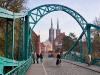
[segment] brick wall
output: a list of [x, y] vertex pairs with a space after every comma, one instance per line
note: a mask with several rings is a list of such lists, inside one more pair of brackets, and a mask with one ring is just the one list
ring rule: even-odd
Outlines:
[[55, 42], [59, 41], [62, 42], [64, 40], [62, 40], [65, 35], [65, 33], [62, 33], [60, 34], [54, 39], [53, 44], [53, 50], [55, 50], [62, 47], [62, 45], [59, 46], [55, 45]]
[[32, 30], [32, 35], [31, 35], [33, 43], [34, 48], [33, 48], [36, 53], [37, 51], [37, 34], [33, 31]]

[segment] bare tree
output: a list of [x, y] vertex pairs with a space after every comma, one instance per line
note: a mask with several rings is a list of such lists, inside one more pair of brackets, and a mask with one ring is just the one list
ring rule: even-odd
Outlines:
[[4, 8], [5, 9], [9, 10], [13, 12], [19, 12], [24, 9], [27, 9], [26, 5], [27, 1], [28, 0], [1, 0], [0, 3], [0, 7]]
[[[22, 10], [26, 10], [27, 8], [27, 4], [28, 0], [0, 0], [0, 7], [13, 12], [18, 13], [22, 11]], [[6, 18], [1, 18], [0, 16], [0, 56], [4, 56], [4, 53], [5, 49], [4, 51], [5, 47], [5, 42], [6, 36], [5, 38], [6, 30]], [[15, 44], [14, 42], [15, 46], [14, 44], [15, 48], [15, 54], [14, 54], [16, 58], [17, 52], [18, 43], [17, 45], [18, 37], [18, 28], [19, 24], [18, 26], [19, 20], [20, 19], [15, 19], [15, 24], [14, 22], [15, 26], [14, 33], [15, 39], [14, 37]]]
[[[92, 47], [91, 45], [92, 49], [92, 52], [95, 57], [99, 57], [100, 55], [100, 30], [95, 28], [94, 27], [91, 31], [93, 37], [92, 40]], [[93, 23], [96, 25], [100, 26], [100, 15], [99, 17], [95, 17]]]

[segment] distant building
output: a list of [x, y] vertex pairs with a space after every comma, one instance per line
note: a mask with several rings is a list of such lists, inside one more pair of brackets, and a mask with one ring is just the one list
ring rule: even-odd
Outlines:
[[51, 28], [49, 30], [49, 40], [52, 44], [53, 43], [54, 37], [54, 32], [52, 20], [51, 18]]
[[41, 51], [44, 53], [48, 53], [48, 51], [52, 51], [52, 45], [50, 41], [49, 40], [45, 40], [47, 41], [41, 43]]
[[37, 34], [33, 31], [32, 32], [32, 36], [31, 34], [32, 39], [33, 49], [36, 53], [37, 51], [37, 38], [38, 38]]
[[46, 47], [42, 41], [41, 46], [41, 51], [42, 53], [46, 53]]
[[52, 51], [52, 46], [48, 44], [46, 47], [46, 52], [49, 53], [47, 52]]
[[52, 18], [51, 20], [51, 28], [49, 30], [49, 41], [53, 44], [54, 39], [60, 34], [59, 23], [58, 18], [57, 21], [57, 29], [54, 29], [53, 27]]
[[62, 47], [62, 44], [63, 40], [62, 40], [65, 35], [65, 33], [61, 33], [54, 39], [53, 46], [53, 50], [58, 51], [60, 51]]
[[40, 35], [38, 35], [37, 38], [37, 53], [41, 53], [41, 46], [40, 39]]
[[58, 18], [57, 21], [57, 26], [56, 33], [56, 37], [60, 34], [59, 23]]
[[40, 35], [38, 35], [33, 31], [32, 30], [32, 35], [31, 35], [33, 47], [33, 51], [37, 53], [41, 53], [41, 46], [40, 39]]
[[54, 27], [54, 40], [56, 37], [56, 29]]

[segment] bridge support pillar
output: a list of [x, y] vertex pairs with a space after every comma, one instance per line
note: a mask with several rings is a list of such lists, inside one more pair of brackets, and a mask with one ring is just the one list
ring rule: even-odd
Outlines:
[[25, 16], [25, 20], [24, 29], [24, 39], [23, 37], [24, 41], [24, 42], [23, 46], [24, 44], [23, 48], [23, 52], [24, 56], [23, 59], [26, 60], [28, 59], [28, 53], [29, 41], [29, 32], [30, 34], [29, 28], [30, 30], [29, 23], [29, 16]]
[[6, 29], [6, 46], [5, 57], [7, 58], [14, 59], [14, 19], [11, 19], [7, 18], [6, 22], [7, 20]]
[[90, 34], [90, 26], [87, 26], [87, 33], [88, 45], [88, 53], [91, 54], [91, 45]]
[[23, 50], [23, 33], [24, 35], [23, 31], [24, 19], [24, 17], [22, 17], [21, 19], [20, 17], [19, 26], [19, 32], [18, 45], [18, 60], [21, 61], [22, 61], [24, 57], [23, 54], [24, 53]]
[[80, 39], [80, 56], [82, 56], [82, 39]]

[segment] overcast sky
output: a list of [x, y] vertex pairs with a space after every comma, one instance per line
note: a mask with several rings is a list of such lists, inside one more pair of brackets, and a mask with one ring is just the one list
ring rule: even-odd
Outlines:
[[[56, 30], [57, 26], [57, 17], [59, 21], [59, 27], [61, 30], [61, 32], [65, 32], [66, 36], [67, 34], [68, 36], [71, 31], [73, 33], [78, 37], [82, 31], [80, 26], [79, 25], [71, 16], [66, 13], [62, 11], [56, 11], [51, 13], [50, 13], [44, 16], [37, 24], [34, 28], [33, 30], [38, 34], [40, 34], [41, 41], [42, 42], [43, 42], [48, 39], [49, 35], [49, 30], [51, 26], [51, 19], [52, 17], [53, 24], [53, 28], [55, 28]], [[74, 10], [79, 13], [82, 17], [84, 17], [87, 22], [92, 23], [93, 23], [93, 21], [95, 17], [99, 17], [100, 13], [100, 0], [28, 0], [28, 5], [29, 9], [32, 9], [41, 5], [48, 4], [60, 4], [68, 7]], [[40, 33], [39, 32], [40, 30]]]

